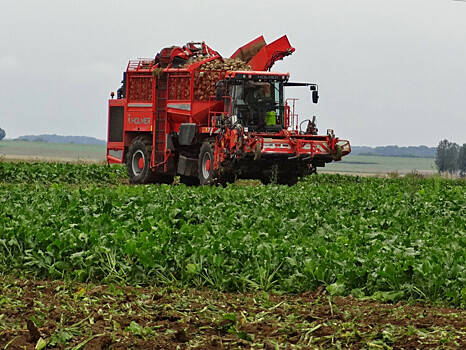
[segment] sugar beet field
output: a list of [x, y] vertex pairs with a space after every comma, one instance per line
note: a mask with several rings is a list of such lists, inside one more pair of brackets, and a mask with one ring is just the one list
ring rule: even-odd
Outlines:
[[123, 167], [49, 163], [4, 163], [0, 164], [0, 311], [0, 345], [1, 349], [90, 348], [206, 349], [227, 348], [279, 349], [338, 348], [466, 348], [466, 181], [410, 177], [391, 179], [321, 174], [306, 177], [293, 187], [243, 182], [223, 187], [187, 187], [183, 185], [129, 186]]

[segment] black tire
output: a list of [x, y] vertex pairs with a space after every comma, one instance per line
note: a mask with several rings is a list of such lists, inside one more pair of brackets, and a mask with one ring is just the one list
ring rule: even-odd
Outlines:
[[214, 165], [214, 145], [213, 141], [205, 141], [201, 147], [199, 155], [199, 167], [198, 171], [199, 183], [201, 185], [215, 185], [215, 176], [213, 167]]
[[200, 181], [199, 182], [199, 178], [192, 176], [180, 175], [180, 183], [184, 184], [188, 186], [198, 186]]
[[150, 162], [152, 150], [152, 143], [150, 138], [146, 136], [137, 136], [132, 142], [129, 148], [126, 159], [127, 172], [129, 177], [130, 183], [135, 184], [145, 184], [155, 182], [155, 175], [150, 166]]

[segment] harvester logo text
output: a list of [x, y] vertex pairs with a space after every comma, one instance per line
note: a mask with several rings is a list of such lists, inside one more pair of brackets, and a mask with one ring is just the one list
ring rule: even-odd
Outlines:
[[133, 117], [135, 118], [128, 117], [128, 123], [133, 124], [143, 124], [147, 125], [150, 124], [151, 118], [145, 118]]

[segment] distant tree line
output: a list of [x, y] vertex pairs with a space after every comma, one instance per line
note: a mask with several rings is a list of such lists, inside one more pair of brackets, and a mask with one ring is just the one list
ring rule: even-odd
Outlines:
[[419, 146], [415, 146], [401, 147], [394, 145], [391, 146], [380, 146], [376, 147], [360, 146], [352, 146], [352, 155], [373, 156], [403, 157], [418, 158], [435, 158], [436, 154], [436, 147]]
[[5, 139], [6, 134], [5, 130], [1, 128], [0, 129], [0, 139], [1, 141], [4, 137]]
[[466, 143], [461, 146], [455, 143], [449, 141], [446, 139], [441, 141], [437, 147], [436, 157], [435, 162], [438, 170], [440, 174], [445, 173], [454, 174], [458, 172], [461, 177], [466, 177]]
[[82, 144], [101, 145], [105, 145], [107, 141], [97, 139], [93, 137], [83, 136], [65, 136], [53, 134], [43, 134], [39, 135], [27, 135], [18, 137], [17, 140], [23, 141], [40, 142], [59, 143]]

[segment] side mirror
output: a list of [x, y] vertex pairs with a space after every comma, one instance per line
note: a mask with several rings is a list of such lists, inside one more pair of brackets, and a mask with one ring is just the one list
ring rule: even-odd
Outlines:
[[222, 82], [218, 82], [216, 88], [216, 99], [217, 101], [221, 101], [223, 98], [224, 93], [223, 84]]
[[310, 88], [312, 95], [312, 101], [314, 104], [318, 103], [319, 96], [318, 91], [318, 86], [315, 84], [310, 84]]
[[313, 90], [312, 93], [312, 101], [314, 104], [318, 103], [319, 95], [317, 90]]

